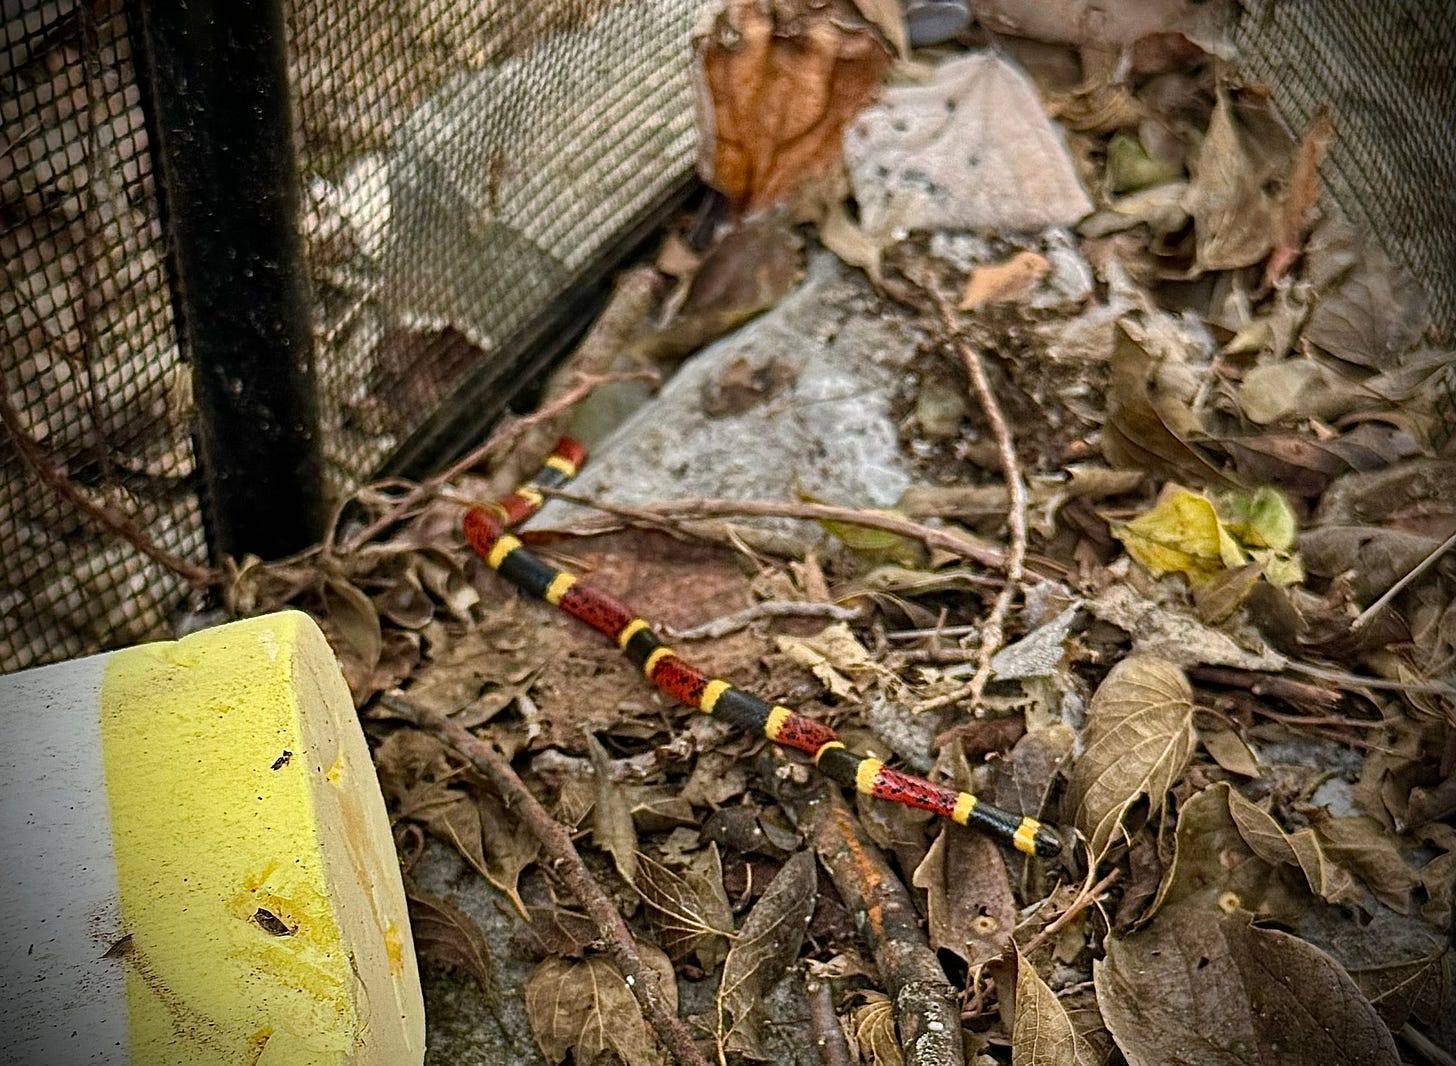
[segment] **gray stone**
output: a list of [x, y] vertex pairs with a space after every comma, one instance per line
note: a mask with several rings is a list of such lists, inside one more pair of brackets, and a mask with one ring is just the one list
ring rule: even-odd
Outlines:
[[[694, 497], [795, 499], [801, 490], [827, 502], [858, 507], [891, 507], [911, 481], [910, 461], [900, 448], [890, 403], [919, 340], [914, 327], [899, 311], [873, 309], [874, 294], [862, 276], [825, 254], [814, 257], [803, 285], [774, 309], [689, 359], [660, 392], [597, 447], [574, 490], [614, 502], [635, 503]], [[561, 524], [576, 508], [555, 500], [542, 510], [540, 524]], [[772, 528], [786, 528], [786, 521], [764, 523]]]

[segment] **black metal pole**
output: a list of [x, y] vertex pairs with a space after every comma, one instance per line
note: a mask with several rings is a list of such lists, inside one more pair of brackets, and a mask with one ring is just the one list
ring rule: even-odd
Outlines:
[[128, 9], [143, 73], [159, 190], [170, 253], [179, 330], [192, 370], [213, 554], [278, 558], [318, 540], [325, 517], [308, 303], [297, 223], [298, 184], [287, 87], [283, 16], [279, 0], [135, 0]]

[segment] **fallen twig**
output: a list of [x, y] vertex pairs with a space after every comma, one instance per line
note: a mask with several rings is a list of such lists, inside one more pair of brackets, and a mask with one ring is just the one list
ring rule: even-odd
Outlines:
[[[657, 380], [656, 372], [643, 370], [629, 372], [595, 375], [581, 375], [567, 388], [531, 414], [502, 422], [485, 441], [441, 472], [415, 485], [381, 514], [353, 535], [337, 552], [349, 555], [371, 541], [395, 523], [404, 519], [437, 495], [450, 482], [494, 454], [505, 449], [532, 427], [547, 422], [574, 406], [600, 385], [633, 380]], [[325, 554], [335, 551], [326, 539]], [[332, 524], [328, 536], [332, 537]]]
[[1352, 688], [1363, 688], [1375, 691], [1391, 691], [1405, 693], [1435, 695], [1456, 698], [1456, 686], [1446, 683], [1430, 681], [1404, 681], [1381, 678], [1375, 678], [1289, 661], [1286, 669], [1336, 685]]
[[[560, 489], [549, 489], [544, 494], [610, 513], [638, 519], [654, 520], [735, 516], [782, 517], [813, 521], [826, 521], [882, 530], [918, 540], [928, 547], [940, 549], [991, 568], [1005, 570], [1007, 563], [1006, 554], [993, 545], [954, 530], [926, 526], [885, 511], [866, 510], [803, 502], [693, 498], [659, 503], [636, 505], [614, 503]], [[1041, 581], [1041, 576], [1029, 573], [1025, 577]]]
[[1377, 599], [1367, 607], [1351, 623], [1350, 628], [1353, 632], [1364, 627], [1403, 589], [1422, 574], [1456, 544], [1456, 533], [1454, 533]]
[[90, 499], [52, 463], [39, 444], [26, 433], [8, 397], [0, 390], [0, 420], [13, 440], [22, 459], [41, 481], [70, 502], [88, 518], [128, 542], [144, 555], [185, 580], [195, 588], [203, 589], [221, 583], [222, 571], [203, 566], [175, 554], [155, 543], [125, 514]]
[[1192, 665], [1186, 669], [1189, 676], [1194, 681], [1245, 689], [1256, 697], [1272, 696], [1298, 706], [1315, 706], [1326, 712], [1333, 712], [1345, 698], [1337, 691], [1273, 674], [1228, 667], [1205, 665]]
[[809, 1018], [813, 1042], [824, 1066], [851, 1066], [852, 1060], [847, 1042], [834, 1008], [831, 984], [825, 980], [812, 978], [806, 981], [806, 991], [810, 1005]]
[[1397, 1034], [1433, 1066], [1456, 1066], [1456, 1058], [1443, 1049], [1408, 1021]]
[[1004, 569], [1007, 579], [982, 625], [977, 654], [977, 669], [966, 690], [966, 696], [974, 705], [979, 703], [991, 673], [991, 661], [1004, 644], [1004, 627], [1012, 603], [1018, 593], [1023, 573], [1027, 548], [1027, 491], [1012, 435], [991, 386], [980, 353], [961, 338], [954, 310], [941, 292], [930, 288], [941, 321], [967, 372], [974, 393], [992, 431], [1009, 497], [1007, 520], [1010, 541]]
[[835, 604], [803, 601], [764, 601], [734, 613], [722, 616], [697, 626], [680, 629], [664, 626], [660, 627], [663, 634], [674, 640], [688, 641], [720, 638], [745, 628], [758, 621], [772, 618], [795, 617], [823, 618], [833, 621], [852, 621], [861, 618], [864, 613], [862, 609]]
[[497, 749], [440, 713], [417, 707], [395, 697], [385, 696], [385, 704], [454, 748], [492, 781], [510, 806], [539, 840], [551, 866], [589, 914], [609, 956], [617, 966], [662, 1044], [680, 1065], [709, 1066], [706, 1058], [694, 1043], [686, 1026], [668, 1006], [656, 971], [644, 964], [629, 928], [602, 887], [591, 874], [572, 843], [569, 830], [550, 816]]
[[1089, 889], [1084, 887], [1065, 910], [1042, 929], [1025, 945], [1019, 949], [1021, 954], [1028, 957], [1061, 929], [1096, 901], [1121, 875], [1121, 871], [1115, 868]]
[[894, 1006], [907, 1066], [960, 1066], [965, 1062], [956, 990], [950, 985], [936, 955], [930, 947], [908, 891], [889, 866], [881, 852], [863, 836], [847, 805], [834, 789], [826, 789], [804, 803], [788, 805], [810, 837], [818, 857], [826, 868], [860, 933], [867, 942]]

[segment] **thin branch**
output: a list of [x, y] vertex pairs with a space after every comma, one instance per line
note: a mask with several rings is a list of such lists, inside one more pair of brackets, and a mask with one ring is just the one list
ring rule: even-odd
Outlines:
[[378, 536], [396, 522], [401, 521], [438, 494], [444, 486], [495, 453], [502, 451], [533, 427], [551, 420], [578, 403], [598, 387], [605, 384], [638, 380], [657, 381], [656, 371], [640, 370], [596, 375], [579, 375], [572, 385], [531, 414], [502, 422], [485, 441], [443, 471], [417, 484], [390, 507], [350, 538], [340, 550], [342, 554], [352, 553]]
[[1363, 688], [1375, 691], [1391, 691], [1403, 693], [1437, 695], [1456, 699], [1456, 686], [1439, 682], [1403, 681], [1370, 677], [1289, 661], [1285, 669], [1348, 688]]
[[[994, 569], [1005, 570], [1008, 556], [997, 547], [958, 531], [922, 525], [886, 511], [866, 510], [813, 503], [766, 500], [738, 500], [707, 498], [691, 498], [659, 503], [636, 505], [613, 503], [559, 489], [546, 489], [545, 494], [609, 513], [646, 521], [734, 516], [781, 517], [812, 521], [825, 521], [876, 529], [904, 536]], [[1040, 575], [1028, 573], [1025, 577], [1041, 581]]]
[[440, 713], [411, 705], [396, 697], [385, 696], [385, 704], [455, 749], [491, 780], [507, 802], [539, 841], [552, 867], [589, 914], [609, 956], [618, 967], [660, 1041], [678, 1063], [688, 1066], [709, 1066], [706, 1058], [694, 1043], [686, 1025], [669, 1006], [658, 973], [643, 961], [631, 932], [604, 889], [595, 880], [572, 843], [570, 831], [550, 815], [511, 768], [507, 759], [494, 747]]
[[1336, 710], [1344, 701], [1344, 696], [1337, 691], [1274, 674], [1229, 667], [1195, 664], [1187, 668], [1188, 676], [1195, 681], [1244, 689], [1253, 695], [1261, 698], [1267, 696], [1280, 699], [1297, 706], [1314, 706], [1327, 713]]
[[1069, 907], [1049, 923], [1024, 946], [1019, 949], [1021, 954], [1028, 957], [1071, 921], [1096, 901], [1121, 875], [1121, 870], [1114, 868], [1091, 888], [1080, 891]]
[[42, 448], [25, 430], [8, 396], [0, 388], [0, 420], [15, 443], [18, 452], [25, 463], [41, 481], [68, 501], [91, 520], [129, 543], [144, 555], [186, 581], [195, 588], [202, 589], [218, 584], [222, 579], [221, 571], [205, 567], [175, 554], [155, 543], [125, 514], [109, 506], [91, 500], [53, 464]]
[[1443, 1049], [1423, 1033], [1407, 1022], [1397, 1034], [1433, 1066], [1456, 1066], [1456, 1058]]
[[1350, 626], [1351, 631], [1359, 630], [1367, 624], [1401, 591], [1428, 569], [1456, 544], [1456, 533], [1454, 533], [1409, 572], [1366, 608], [1352, 622]]
[[836, 789], [824, 789], [803, 803], [786, 802], [786, 808], [809, 838], [874, 958], [876, 967], [894, 1005], [907, 1066], [958, 1066], [965, 1062], [956, 994], [928, 942], [910, 894], [878, 848], [869, 840]]
[[1010, 541], [1005, 564], [1006, 580], [982, 626], [977, 658], [977, 669], [965, 692], [972, 704], [979, 704], [986, 685], [990, 679], [992, 659], [1004, 644], [1004, 628], [1012, 603], [1020, 590], [1027, 549], [1027, 489], [1015, 448], [1014, 440], [987, 376], [983, 359], [976, 349], [961, 338], [954, 310], [939, 290], [930, 290], [942, 323], [966, 370], [974, 393], [991, 428], [1009, 496], [1007, 518]]
[[811, 1034], [823, 1066], [850, 1066], [853, 1062], [846, 1039], [835, 1012], [831, 986], [827, 980], [811, 978], [806, 981], [806, 992], [810, 1007], [809, 1016]]
[[664, 635], [674, 640], [689, 641], [720, 638], [743, 629], [758, 621], [772, 618], [795, 617], [823, 618], [835, 621], [853, 621], [863, 617], [863, 609], [829, 603], [794, 601], [764, 601], [734, 613], [719, 617], [697, 626], [681, 629], [665, 626], [660, 627]]

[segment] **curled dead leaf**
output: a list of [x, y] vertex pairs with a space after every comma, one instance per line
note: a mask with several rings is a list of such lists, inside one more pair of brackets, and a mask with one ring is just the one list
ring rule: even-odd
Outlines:
[[[526, 1013], [533, 1034], [546, 1060], [554, 1065], [572, 1054], [576, 1063], [591, 1064], [612, 1053], [625, 1063], [646, 1063], [656, 1060], [656, 1044], [633, 993], [614, 964], [604, 956], [591, 956], [578, 961], [556, 958], [545, 959], [528, 977], [524, 989]], [[677, 986], [671, 963], [659, 948], [639, 940], [637, 946], [643, 961], [657, 972], [671, 1012], [677, 1010]]]
[[704, 177], [742, 211], [751, 212], [789, 199], [805, 182], [831, 174], [842, 162], [842, 133], [849, 121], [875, 97], [892, 56], [876, 30], [845, 0], [819, 6], [805, 5], [790, 17], [789, 5], [766, 5], [753, 0], [730, 0], [694, 44], [707, 114], [702, 115]]
[[1123, 937], [1108, 937], [1106, 958], [1093, 965], [1098, 1004], [1117, 1045], [1132, 1066], [1178, 1062], [1196, 1066], [1250, 1066], [1277, 1063], [1292, 1066], [1395, 1066], [1400, 1062], [1391, 1034], [1349, 975], [1333, 958], [1294, 935], [1253, 925], [1248, 914], [1238, 911], [1223, 919], [1192, 902], [1162, 911], [1146, 929]]
[[1014, 1062], [1020, 1066], [1097, 1066], [1102, 1060], [1092, 1045], [1084, 1039], [1066, 1009], [1029, 960], [1018, 952], [1016, 956], [1016, 981], [1014, 1017], [1012, 1025], [1012, 1053]]
[[490, 998], [494, 991], [494, 965], [488, 940], [474, 919], [450, 900], [425, 891], [413, 885], [407, 885], [410, 925], [416, 948], [422, 957], [446, 966], [459, 966], [471, 974], [485, 995]]
[[989, 837], [947, 823], [913, 874], [913, 886], [926, 889], [930, 940], [933, 947], [948, 950], [963, 959], [971, 967], [978, 967], [1003, 953], [1016, 920], [1016, 907], [1001, 850]]
[[764, 995], [796, 957], [817, 897], [817, 878], [814, 854], [802, 850], [788, 859], [746, 918], [724, 964], [717, 999], [717, 1039], [720, 1048], [760, 1059], [764, 1058], [761, 1028]]
[[1166, 802], [1167, 793], [1187, 765], [1195, 740], [1191, 686], [1182, 670], [1171, 662], [1152, 656], [1133, 656], [1115, 666], [1092, 697], [1083, 734], [1084, 749], [1072, 767], [1067, 799], [1076, 825], [1088, 838], [1093, 856], [1100, 859], [1108, 851], [1121, 827], [1122, 819], [1136, 801], [1146, 796], [1155, 816]]

